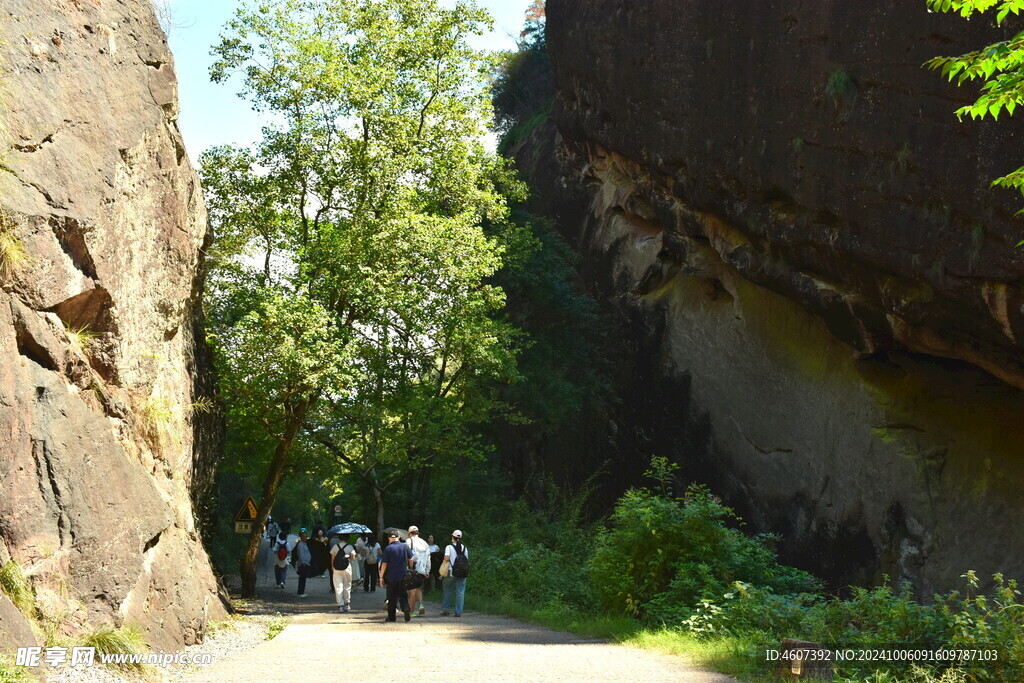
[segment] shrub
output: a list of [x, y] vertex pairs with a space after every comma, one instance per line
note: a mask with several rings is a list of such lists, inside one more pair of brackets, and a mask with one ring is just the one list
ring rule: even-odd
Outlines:
[[673, 499], [641, 489], [629, 490], [618, 502], [610, 518], [612, 529], [600, 535], [590, 567], [590, 574], [595, 592], [604, 608], [625, 610], [638, 616], [668, 623], [681, 623], [705, 600], [717, 600], [737, 581], [781, 592], [813, 591], [819, 585], [809, 574], [778, 564], [772, 551], [765, 545], [766, 537], [751, 538], [726, 524], [739, 521], [731, 509], [725, 506], [704, 487], [691, 486], [683, 499]]

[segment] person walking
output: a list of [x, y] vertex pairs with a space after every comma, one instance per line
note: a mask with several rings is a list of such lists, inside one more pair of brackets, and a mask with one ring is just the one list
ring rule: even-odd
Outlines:
[[448, 616], [452, 607], [452, 598], [454, 592], [454, 617], [460, 617], [463, 611], [466, 580], [469, 572], [468, 550], [462, 543], [462, 533], [459, 529], [452, 532], [452, 543], [446, 547], [442, 565], [442, 574], [447, 564], [447, 575], [443, 582], [443, 596], [441, 616]]
[[305, 593], [306, 580], [309, 575], [312, 558], [307, 539], [307, 533], [304, 528], [300, 533], [298, 541], [293, 551], [296, 570], [299, 578], [298, 587], [298, 598], [304, 598], [309, 596]]
[[430, 553], [428, 543], [419, 536], [419, 530], [417, 526], [410, 526], [408, 530], [409, 537], [407, 544], [414, 561], [412, 570], [417, 576], [416, 582], [409, 588], [409, 600], [411, 611], [421, 616], [427, 614], [422, 599], [422, 587], [425, 580], [429, 575], [430, 565]]
[[[363, 581], [362, 562], [359, 556], [358, 550], [356, 550], [356, 559], [353, 561], [351, 566], [352, 570], [352, 581], [356, 583], [357, 585]], [[357, 549], [358, 548], [358, 544], [362, 537], [359, 535], [356, 539], [356, 543], [352, 546]], [[351, 545], [351, 535], [349, 540]]]
[[400, 603], [406, 623], [412, 618], [407, 594], [404, 583], [405, 576], [413, 564], [413, 559], [407, 546], [401, 542], [398, 532], [391, 532], [389, 536], [389, 544], [383, 551], [382, 556], [380, 585], [387, 588], [387, 605], [388, 615], [385, 621], [396, 622], [396, 608]]
[[332, 583], [336, 587], [335, 591], [339, 612], [344, 613], [350, 611], [351, 595], [351, 589], [353, 578], [353, 565], [356, 555], [355, 547], [346, 542], [341, 542], [332, 548], [331, 553]]
[[425, 582], [423, 590], [428, 591], [441, 586], [440, 578], [438, 572], [442, 561], [443, 553], [441, 549], [435, 542], [433, 535], [429, 535], [427, 541], [430, 552], [430, 574]]
[[379, 581], [378, 564], [381, 558], [381, 547], [372, 534], [367, 534], [366, 545], [366, 556], [364, 566], [364, 592], [375, 592], [377, 586]]
[[324, 530], [320, 529], [314, 532], [314, 536], [309, 542], [309, 546], [312, 558], [310, 576], [321, 577], [325, 571], [329, 571], [330, 567], [330, 559], [326, 535], [325, 537]]
[[[329, 561], [333, 558], [335, 547], [344, 542], [343, 541], [338, 534], [332, 534], [328, 542], [328, 557]], [[328, 575], [330, 582], [329, 592], [334, 593], [335, 591], [335, 585], [333, 571], [330, 571]]]
[[285, 583], [287, 571], [289, 552], [287, 544], [287, 535], [283, 532], [279, 532], [273, 549], [274, 553], [275, 568], [275, 583], [276, 587], [281, 589], [285, 588]]

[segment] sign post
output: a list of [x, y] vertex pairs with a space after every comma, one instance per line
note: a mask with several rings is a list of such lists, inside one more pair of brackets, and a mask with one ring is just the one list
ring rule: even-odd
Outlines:
[[252, 497], [248, 496], [234, 518], [234, 533], [247, 534], [251, 533], [253, 524], [256, 520], [258, 509]]

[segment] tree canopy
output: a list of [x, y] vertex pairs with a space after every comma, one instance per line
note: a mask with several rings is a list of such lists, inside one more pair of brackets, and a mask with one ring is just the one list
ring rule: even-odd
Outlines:
[[[491, 112], [486, 79], [493, 61], [467, 41], [491, 25], [487, 13], [465, 0], [445, 9], [438, 0], [285, 0], [273, 4], [249, 2], [239, 9], [214, 48], [213, 81], [241, 80], [241, 94], [272, 121], [253, 148], [217, 147], [201, 155], [202, 172], [217, 238], [212, 250], [210, 316], [231, 420], [261, 426], [276, 444], [267, 469], [258, 521], [265, 519], [296, 442], [310, 453], [326, 442], [356, 466], [424, 462], [427, 452], [473, 456], [478, 450], [464, 426], [498, 405], [488, 396], [487, 383], [514, 379], [515, 330], [492, 314], [503, 306], [503, 292], [488, 280], [503, 262], [504, 242], [481, 227], [507, 224], [506, 190], [519, 191], [501, 159], [487, 149], [485, 135]], [[254, 532], [242, 569], [247, 592], [255, 586], [254, 561], [259, 539]]]

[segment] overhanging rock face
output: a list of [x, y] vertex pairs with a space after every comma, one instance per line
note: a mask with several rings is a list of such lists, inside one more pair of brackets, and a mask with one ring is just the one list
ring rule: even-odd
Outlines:
[[926, 13], [922, 3], [766, 2], [661, 2], [549, 0], [548, 44], [559, 92], [556, 119], [570, 158], [568, 180], [589, 182], [589, 218], [573, 228], [593, 284], [626, 318], [645, 321], [637, 330], [657, 358], [657, 375], [677, 378], [686, 395], [663, 394], [656, 403], [682, 406], [672, 424], [646, 425], [664, 431], [699, 427], [704, 437], [676, 454], [707, 476], [759, 529], [780, 531], [783, 556], [841, 583], [889, 576], [910, 579], [922, 594], [956, 585], [965, 569], [1024, 576], [1024, 549], [1019, 528], [1024, 459], [1018, 436], [1024, 405], [1024, 336], [1022, 223], [1013, 216], [1021, 198], [989, 187], [990, 180], [1020, 165], [1020, 121], [958, 123], [951, 111], [970, 96], [920, 66], [936, 54], [958, 54], [999, 36], [993, 25]]
[[[193, 447], [203, 341], [196, 335], [202, 248], [208, 230], [198, 181], [188, 162], [177, 126], [176, 80], [171, 56], [149, 0], [111, 2], [11, 0], [0, 11], [0, 42], [7, 142], [0, 200], [4, 230], [15, 235], [29, 257], [0, 278], [0, 557], [9, 554], [32, 574], [41, 619], [60, 621], [68, 632], [103, 625], [141, 624], [153, 645], [168, 648], [200, 640], [208, 620], [224, 614], [207, 555], [196, 532], [191, 495], [209, 454]], [[0, 630], [11, 632], [11, 610], [4, 610]]]

